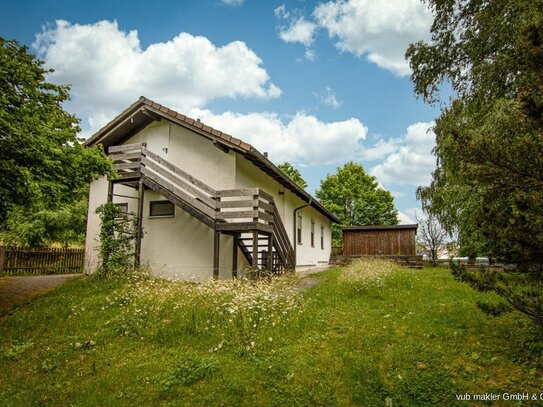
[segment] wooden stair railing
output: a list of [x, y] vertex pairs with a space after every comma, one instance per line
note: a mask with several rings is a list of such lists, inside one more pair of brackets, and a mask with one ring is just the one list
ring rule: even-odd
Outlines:
[[[109, 156], [114, 162], [118, 178], [112, 181], [134, 186], [141, 182], [147, 187], [162, 195], [214, 230], [232, 234], [245, 234], [251, 237], [238, 240], [238, 246], [251, 265], [253, 256], [257, 256], [256, 262], [261, 269], [268, 268], [271, 263], [272, 271], [277, 272], [286, 269], [293, 269], [296, 263], [293, 249], [272, 196], [258, 188], [233, 189], [217, 191], [148, 149], [145, 143], [138, 143], [109, 147]], [[256, 235], [257, 254], [252, 252]], [[251, 240], [250, 244], [245, 244], [244, 240]], [[272, 250], [269, 254], [270, 240]], [[268, 250], [260, 250], [266, 246]]]
[[277, 248], [277, 252], [282, 261], [286, 268], [292, 269], [295, 268], [296, 262], [294, 251], [289, 239], [280, 215], [274, 202], [272, 200], [270, 204], [272, 208], [272, 215], [274, 220], [273, 227], [274, 244]]

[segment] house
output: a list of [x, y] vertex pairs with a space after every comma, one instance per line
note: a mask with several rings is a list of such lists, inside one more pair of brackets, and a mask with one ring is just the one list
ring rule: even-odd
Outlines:
[[229, 278], [242, 275], [246, 269], [281, 271], [285, 269], [298, 269], [328, 264], [331, 251], [331, 223], [339, 220], [320, 203], [286, 176], [263, 154], [247, 143], [145, 98], [143, 96], [85, 142], [87, 146], [102, 145], [115, 164], [118, 176], [114, 179], [100, 178], [90, 185], [85, 261], [87, 272], [93, 272], [100, 265], [96, 250], [101, 221], [94, 210], [103, 203], [110, 201], [137, 215], [139, 225], [136, 243], [136, 264], [148, 266], [153, 274], [173, 279], [188, 279], [200, 281], [210, 278]]

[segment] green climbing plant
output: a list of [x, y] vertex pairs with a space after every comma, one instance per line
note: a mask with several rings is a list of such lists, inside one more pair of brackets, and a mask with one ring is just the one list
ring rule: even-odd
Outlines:
[[137, 234], [137, 216], [133, 213], [124, 213], [121, 208], [113, 203], [109, 202], [98, 207], [95, 212], [100, 215], [101, 225], [98, 250], [101, 263], [97, 273], [101, 276], [106, 277], [125, 272], [134, 268], [135, 246], [135, 241]]

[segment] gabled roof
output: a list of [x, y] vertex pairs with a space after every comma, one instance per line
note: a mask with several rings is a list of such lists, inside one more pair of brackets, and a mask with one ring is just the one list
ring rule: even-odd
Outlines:
[[317, 200], [295, 183], [254, 147], [235, 137], [206, 125], [198, 120], [193, 119], [168, 108], [142, 96], [138, 100], [103, 127], [86, 141], [83, 145], [92, 146], [101, 143], [106, 151], [111, 146], [121, 144], [154, 121], [165, 119], [211, 140], [225, 149], [232, 149], [243, 156], [286, 188], [334, 222], [339, 223], [339, 219], [329, 211]]

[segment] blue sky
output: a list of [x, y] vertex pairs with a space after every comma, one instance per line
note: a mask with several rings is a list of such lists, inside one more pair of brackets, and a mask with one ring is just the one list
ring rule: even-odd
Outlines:
[[261, 151], [268, 151], [273, 162], [289, 160], [299, 168], [313, 193], [325, 176], [347, 160], [358, 161], [395, 195], [395, 202], [405, 222], [413, 218], [416, 207], [415, 190], [419, 184], [428, 184], [435, 160], [430, 152], [434, 144], [431, 124], [440, 111], [415, 98], [403, 54], [408, 43], [429, 38], [430, 14], [418, 0], [403, 0], [296, 1], [227, 0], [175, 1], [9, 1], [1, 0], [0, 35], [26, 44], [57, 71], [49, 79], [55, 82], [72, 84], [72, 101], [65, 107], [82, 118], [83, 136], [88, 136], [142, 94], [252, 143]]

